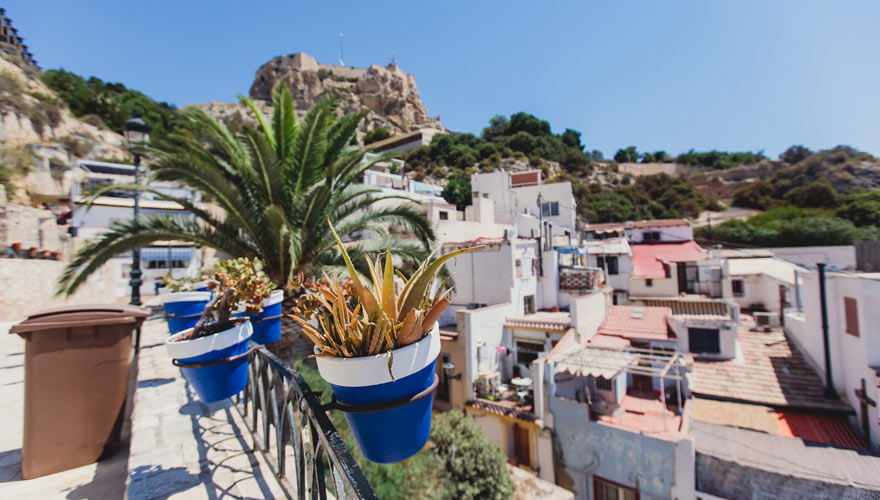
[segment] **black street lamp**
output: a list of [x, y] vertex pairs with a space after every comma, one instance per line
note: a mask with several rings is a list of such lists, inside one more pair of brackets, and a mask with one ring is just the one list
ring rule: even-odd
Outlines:
[[[135, 185], [140, 186], [140, 158], [139, 148], [145, 145], [149, 140], [150, 126], [140, 118], [133, 118], [125, 122], [124, 127], [124, 133], [129, 149], [133, 151], [134, 158], [135, 178]], [[140, 267], [140, 248], [134, 248], [132, 252], [132, 268], [130, 273], [131, 299], [130, 304], [137, 306], [143, 305], [140, 299], [140, 287], [142, 283], [141, 277], [142, 273]], [[136, 190], [134, 197], [134, 219], [137, 223], [140, 213], [140, 208], [139, 204], [141, 195], [140, 190]]]

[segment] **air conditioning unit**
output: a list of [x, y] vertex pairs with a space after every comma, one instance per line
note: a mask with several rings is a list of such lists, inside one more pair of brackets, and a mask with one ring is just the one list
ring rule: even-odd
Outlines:
[[755, 321], [757, 327], [762, 327], [766, 329], [779, 326], [779, 318], [777, 313], [769, 312], [754, 312], [753, 314]]

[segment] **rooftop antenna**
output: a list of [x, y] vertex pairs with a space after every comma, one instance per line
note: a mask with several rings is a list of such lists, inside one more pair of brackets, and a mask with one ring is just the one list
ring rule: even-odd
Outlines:
[[344, 61], [343, 54], [344, 56], [343, 47], [343, 39], [344, 33], [340, 32], [339, 35], [340, 47], [339, 58], [339, 62], [340, 66], [345, 66]]
[[392, 66], [396, 66], [396, 51], [392, 51], [392, 59], [391, 64]]

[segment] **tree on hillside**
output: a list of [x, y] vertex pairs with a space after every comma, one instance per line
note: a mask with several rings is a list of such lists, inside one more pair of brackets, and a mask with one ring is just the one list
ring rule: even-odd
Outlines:
[[363, 137], [363, 141], [364, 145], [368, 145], [391, 137], [392, 135], [388, 130], [382, 127], [378, 127], [369, 131], [365, 133]]
[[633, 163], [638, 162], [640, 155], [637, 150], [635, 146], [630, 146], [624, 149], [619, 149], [616, 153], [614, 157], [614, 161], [618, 163]]
[[793, 145], [781, 154], [780, 153], [779, 159], [788, 164], [793, 164], [801, 162], [813, 154], [812, 151], [802, 145]]
[[835, 189], [831, 183], [827, 181], [817, 181], [790, 190], [785, 196], [785, 200], [794, 205], [799, 207], [812, 208], [826, 207], [833, 208], [838, 205], [838, 195]]
[[584, 146], [581, 142], [581, 132], [571, 129], [566, 129], [561, 136], [563, 143], [570, 148], [574, 148], [581, 152], [584, 150]]
[[441, 194], [446, 202], [456, 205], [456, 209], [463, 211], [466, 207], [472, 203], [472, 188], [470, 178], [464, 177], [457, 177], [449, 179]]
[[773, 189], [772, 184], [768, 181], [757, 181], [749, 184], [737, 190], [733, 196], [733, 204], [734, 206], [764, 210], [768, 208], [771, 202]]
[[507, 458], [498, 446], [489, 439], [474, 420], [457, 409], [439, 415], [433, 419], [430, 440], [435, 445], [434, 453], [443, 464], [447, 490], [444, 497], [459, 500], [505, 500], [513, 498], [513, 484], [506, 466]]
[[[424, 257], [434, 236], [428, 220], [413, 208], [402, 206], [374, 208], [377, 201], [384, 198], [378, 188], [355, 184], [361, 174], [375, 163], [389, 159], [385, 154], [363, 163], [364, 153], [352, 141], [365, 112], [334, 118], [337, 104], [328, 98], [318, 102], [298, 121], [291, 94], [287, 86], [279, 82], [272, 92], [272, 117], [268, 120], [251, 100], [241, 97], [257, 117], [260, 129], [246, 128], [234, 136], [227, 127], [196, 107], [183, 111], [192, 127], [175, 131], [147, 151], [152, 181], [172, 181], [191, 189], [224, 211], [221, 217], [188, 201], [142, 187], [160, 199], [179, 203], [194, 219], [156, 215], [114, 222], [100, 238], [84, 246], [66, 268], [59, 283], [58, 293], [70, 295], [112, 257], [158, 241], [186, 241], [213, 248], [232, 257], [261, 257], [271, 279], [280, 284], [299, 271], [311, 276], [344, 267], [325, 219], [329, 217], [342, 237], [363, 230], [379, 231], [380, 237], [361, 241], [347, 248], [354, 262], [364, 264], [364, 256], [389, 250], [410, 264]], [[417, 237], [407, 241], [385, 231], [388, 225], [403, 227]], [[108, 189], [139, 189], [131, 185], [115, 185], [96, 191], [95, 198]]]

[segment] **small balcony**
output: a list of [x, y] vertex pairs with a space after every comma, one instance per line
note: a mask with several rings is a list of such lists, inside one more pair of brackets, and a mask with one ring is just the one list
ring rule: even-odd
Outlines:
[[560, 266], [559, 271], [559, 288], [562, 290], [585, 293], [598, 289], [604, 282], [604, 274], [602, 269], [589, 267], [566, 267]]

